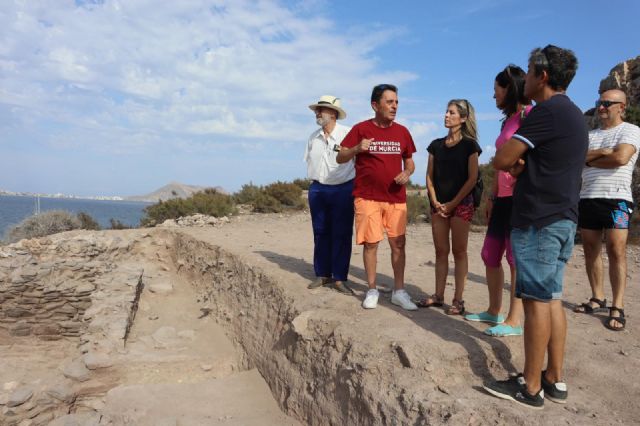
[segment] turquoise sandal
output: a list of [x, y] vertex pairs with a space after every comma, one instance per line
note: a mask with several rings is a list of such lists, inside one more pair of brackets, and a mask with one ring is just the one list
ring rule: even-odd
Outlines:
[[504, 324], [499, 324], [495, 326], [488, 328], [484, 330], [484, 334], [494, 337], [521, 336], [523, 334], [523, 330], [522, 326], [514, 327]]
[[496, 315], [492, 315], [486, 311], [476, 314], [467, 314], [464, 318], [469, 321], [480, 322], [484, 322], [488, 323], [499, 324], [504, 322], [504, 316], [500, 315], [501, 314]]

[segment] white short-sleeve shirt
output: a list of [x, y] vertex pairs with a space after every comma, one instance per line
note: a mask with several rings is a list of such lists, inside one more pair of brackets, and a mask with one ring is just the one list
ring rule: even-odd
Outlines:
[[589, 133], [589, 150], [605, 148], [614, 148], [620, 144], [630, 144], [636, 150], [626, 165], [615, 168], [584, 167], [582, 175], [582, 186], [580, 194], [581, 199], [603, 198], [608, 199], [621, 199], [633, 202], [631, 187], [633, 171], [640, 149], [640, 127], [624, 122], [610, 129], [595, 129]]
[[342, 184], [355, 178], [354, 159], [342, 164], [338, 164], [336, 160], [338, 152], [334, 150], [334, 146], [339, 146], [344, 138], [350, 130], [349, 127], [336, 123], [335, 127], [329, 136], [326, 139], [322, 127], [311, 134], [308, 141], [304, 157], [304, 159], [307, 163], [307, 177], [312, 180], [315, 180], [323, 184], [332, 185]]

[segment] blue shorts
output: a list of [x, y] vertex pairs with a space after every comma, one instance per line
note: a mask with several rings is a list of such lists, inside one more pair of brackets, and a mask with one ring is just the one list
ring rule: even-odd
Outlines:
[[572, 220], [564, 219], [538, 229], [533, 226], [526, 228], [513, 228], [511, 232], [511, 244], [516, 267], [516, 297], [547, 302], [553, 300], [558, 300], [562, 298], [564, 270], [573, 250], [575, 233], [577, 225]]

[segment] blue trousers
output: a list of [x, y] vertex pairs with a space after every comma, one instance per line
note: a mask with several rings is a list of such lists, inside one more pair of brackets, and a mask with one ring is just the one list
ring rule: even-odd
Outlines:
[[337, 185], [325, 185], [315, 181], [311, 184], [308, 194], [314, 237], [314, 269], [317, 277], [329, 277], [339, 281], [347, 281], [352, 248], [352, 241], [354, 214], [353, 193], [353, 180], [345, 183]]

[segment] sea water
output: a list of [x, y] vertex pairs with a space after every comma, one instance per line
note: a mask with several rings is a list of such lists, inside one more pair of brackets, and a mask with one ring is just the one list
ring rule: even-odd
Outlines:
[[[135, 227], [139, 226], [140, 220], [144, 214], [143, 209], [150, 204], [142, 202], [94, 200], [88, 199], [53, 198], [39, 197], [40, 213], [51, 210], [63, 210], [75, 214], [82, 212], [86, 213], [99, 223], [102, 228], [110, 228], [110, 219], [118, 220], [125, 225]], [[17, 224], [26, 218], [35, 214], [37, 202], [36, 197], [0, 195], [0, 240], [4, 237], [8, 229]]]

